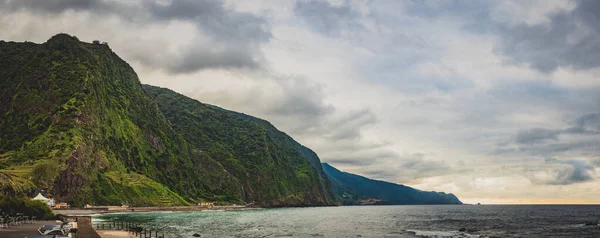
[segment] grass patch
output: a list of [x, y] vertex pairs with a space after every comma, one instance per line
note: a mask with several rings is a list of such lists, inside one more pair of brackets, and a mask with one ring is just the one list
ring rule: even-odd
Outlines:
[[143, 175], [134, 173], [110, 172], [99, 175], [96, 185], [96, 189], [97, 195], [95, 199], [98, 204], [121, 205], [123, 204], [131, 206], [167, 206], [190, 205], [183, 198], [163, 185]]

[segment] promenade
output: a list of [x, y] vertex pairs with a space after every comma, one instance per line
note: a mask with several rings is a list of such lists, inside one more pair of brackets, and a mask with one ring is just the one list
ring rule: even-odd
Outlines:
[[44, 225], [53, 224], [60, 224], [60, 223], [53, 220], [48, 220], [50, 221], [37, 221], [31, 224], [24, 224], [17, 226], [11, 226], [7, 228], [0, 228], [0, 237], [5, 238], [23, 238], [27, 236], [34, 235], [39, 235], [38, 228]]

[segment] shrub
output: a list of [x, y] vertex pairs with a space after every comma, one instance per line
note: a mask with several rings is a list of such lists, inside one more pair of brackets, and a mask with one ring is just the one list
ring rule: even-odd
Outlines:
[[53, 161], [45, 161], [37, 164], [33, 169], [31, 174], [32, 176], [32, 180], [38, 187], [47, 189], [51, 186], [55, 178], [58, 173], [58, 167], [57, 162]]
[[17, 213], [22, 213], [27, 216], [35, 216], [39, 219], [53, 219], [56, 217], [49, 207], [44, 203], [40, 201], [33, 200], [10, 196], [6, 196], [0, 200], [0, 211], [5, 214], [13, 215]]

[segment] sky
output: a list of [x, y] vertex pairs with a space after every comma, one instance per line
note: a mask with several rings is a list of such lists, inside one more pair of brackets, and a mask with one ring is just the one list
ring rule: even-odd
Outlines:
[[440, 1], [418, 0], [324, 0], [320, 1], [252, 0], [0, 0], [0, 39], [7, 41], [28, 41], [42, 43], [57, 33], [69, 33], [84, 41], [103, 40], [136, 70], [142, 83], [166, 87], [200, 101], [263, 118], [316, 152], [322, 160], [342, 170], [377, 179], [409, 185], [421, 189], [453, 193], [467, 203], [600, 203], [600, 1], [536, 0], [450, 0]]

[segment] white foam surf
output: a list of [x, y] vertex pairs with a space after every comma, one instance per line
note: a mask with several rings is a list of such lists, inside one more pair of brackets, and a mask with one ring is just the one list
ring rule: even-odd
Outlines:
[[437, 231], [417, 230], [405, 230], [408, 232], [414, 233], [414, 235], [423, 237], [432, 238], [487, 238], [485, 237], [487, 236], [470, 234], [466, 232], [454, 231]]

